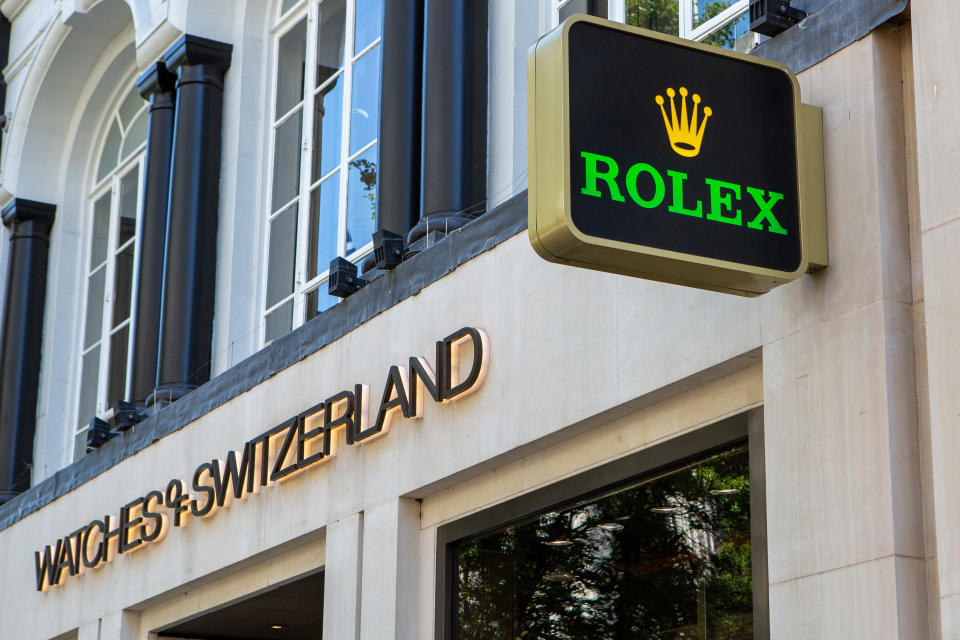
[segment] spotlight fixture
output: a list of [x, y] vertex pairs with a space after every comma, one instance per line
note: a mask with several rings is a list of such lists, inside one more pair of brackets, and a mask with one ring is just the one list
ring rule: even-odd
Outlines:
[[750, 30], [765, 35], [772, 37], [786, 30], [798, 22], [807, 17], [806, 12], [792, 7], [790, 0], [750, 0], [749, 10], [750, 18]]
[[598, 524], [598, 528], [607, 531], [613, 532], [620, 531], [624, 529], [624, 525], [617, 522], [610, 522], [606, 523]]
[[367, 281], [359, 277], [357, 266], [342, 257], [336, 257], [330, 263], [329, 271], [328, 290], [329, 294], [337, 297], [344, 298], [348, 297], [367, 284]]
[[288, 628], [288, 624], [277, 623], [279, 624], [274, 624], [270, 625], [270, 629], [273, 630], [282, 630]]
[[123, 401], [116, 401], [114, 405], [114, 426], [118, 432], [124, 432], [145, 419], [147, 415], [144, 411], [140, 410], [135, 404]]
[[373, 242], [373, 249], [376, 267], [378, 270], [387, 270], [395, 268], [403, 261], [405, 245], [404, 237], [400, 235], [384, 229], [381, 229], [372, 234]]
[[95, 417], [90, 420], [87, 431], [87, 445], [86, 447], [87, 453], [94, 451], [111, 439], [119, 434], [111, 429], [109, 423]]

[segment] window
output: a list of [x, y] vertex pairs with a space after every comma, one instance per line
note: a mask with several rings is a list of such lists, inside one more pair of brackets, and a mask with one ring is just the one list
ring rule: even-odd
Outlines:
[[[693, 453], [708, 440], [719, 443], [728, 435], [700, 433], [685, 436], [466, 517], [438, 529], [439, 563], [445, 589], [442, 638], [508, 640], [527, 638], [607, 639], [628, 638], [750, 640], [768, 635], [765, 597], [754, 598], [753, 583], [766, 584], [762, 499], [751, 501], [751, 467], [762, 467], [762, 443], [755, 452], [743, 438]], [[731, 434], [746, 413], [722, 427]]]
[[283, 0], [276, 29], [276, 68], [271, 117], [271, 149], [272, 167], [267, 207], [266, 260], [263, 312], [263, 343], [268, 343], [330, 307], [337, 299], [327, 295], [328, 265], [338, 255], [356, 263], [372, 250], [371, 236], [377, 226], [377, 201], [378, 139], [380, 116], [380, 79], [383, 0]]
[[637, 26], [733, 50], [748, 51], [757, 43], [756, 35], [749, 31], [748, 0], [625, 0], [624, 16], [626, 24]]
[[142, 177], [148, 126], [148, 105], [134, 89], [123, 96], [104, 126], [102, 148], [93, 168], [87, 225], [89, 241], [83, 267], [86, 294], [85, 311], [81, 336], [80, 381], [74, 452], [74, 460], [85, 454], [86, 424], [94, 417], [108, 418], [114, 402], [128, 397], [132, 333], [132, 305], [135, 289], [137, 256], [136, 247], [141, 207]]

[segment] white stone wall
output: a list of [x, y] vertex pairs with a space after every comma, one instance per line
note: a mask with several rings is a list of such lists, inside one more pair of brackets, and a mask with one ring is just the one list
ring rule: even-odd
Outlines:
[[[948, 30], [955, 3], [934, 0], [915, 9], [912, 26], [885, 26], [800, 75], [805, 102], [823, 107], [830, 267], [754, 300], [744, 299], [547, 264], [535, 256], [524, 234], [508, 240], [320, 351], [0, 532], [0, 614], [4, 637], [31, 639], [74, 633], [82, 640], [144, 640], [162, 626], [325, 565], [328, 576], [326, 634], [338, 638], [432, 638], [435, 528], [460, 516], [762, 403], [765, 421], [771, 638], [954, 638], [960, 604], [960, 546], [953, 542], [956, 402], [957, 253], [951, 241], [957, 215], [958, 58]], [[5, 0], [0, 7], [13, 21], [7, 110], [15, 116], [5, 139], [0, 194], [55, 202], [59, 207], [51, 247], [35, 481], [62, 467], [75, 403], [85, 191], [93, 137], [112, 90], [150, 64], [184, 31], [234, 43], [233, 63], [226, 79], [214, 360], [215, 375], [256, 350], [258, 258], [262, 253], [266, 89], [272, 62], [266, 3], [186, 0]], [[491, 341], [489, 376], [477, 394], [443, 406], [428, 401], [423, 421], [401, 420], [385, 438], [361, 447], [342, 446], [337, 458], [170, 533], [165, 540], [43, 593], [34, 592], [33, 551], [214, 458], [341, 389], [366, 381], [376, 395], [388, 367], [416, 354], [432, 358], [434, 341], [467, 324], [485, 329]], [[526, 187], [526, 50], [550, 22], [544, 4], [491, 0], [489, 199], [493, 205]], [[686, 380], [679, 396], [664, 393]]]

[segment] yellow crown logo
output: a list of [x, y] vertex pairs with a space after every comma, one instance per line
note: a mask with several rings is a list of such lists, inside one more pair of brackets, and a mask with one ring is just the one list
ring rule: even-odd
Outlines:
[[692, 114], [688, 120], [688, 111], [687, 102], [688, 90], [682, 86], [679, 90], [682, 99], [681, 114], [678, 120], [675, 98], [676, 93], [673, 88], [669, 88], [665, 91], [670, 99], [671, 115], [669, 120], [664, 105], [665, 99], [660, 95], [656, 96], [655, 101], [660, 107], [672, 149], [678, 154], [685, 157], [694, 157], [699, 154], [707, 120], [712, 114], [712, 109], [708, 106], [703, 109], [704, 116], [698, 127], [698, 111], [701, 100], [700, 95], [695, 93], [692, 97], [693, 105]]

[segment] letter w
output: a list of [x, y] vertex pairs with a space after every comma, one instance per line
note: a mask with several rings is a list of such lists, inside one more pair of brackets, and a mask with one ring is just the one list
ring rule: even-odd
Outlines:
[[222, 507], [226, 502], [228, 487], [233, 484], [233, 498], [242, 499], [245, 495], [253, 492], [254, 484], [255, 448], [248, 442], [244, 446], [240, 461], [238, 465], [236, 451], [229, 451], [225, 461], [215, 461], [211, 474], [214, 485], [216, 504]]
[[54, 585], [58, 582], [58, 577], [55, 565], [56, 560], [61, 554], [63, 541], [60, 539], [56, 541], [55, 552], [50, 545], [46, 545], [42, 558], [40, 551], [35, 551], [35, 557], [37, 588], [38, 591], [44, 591], [47, 586]]

